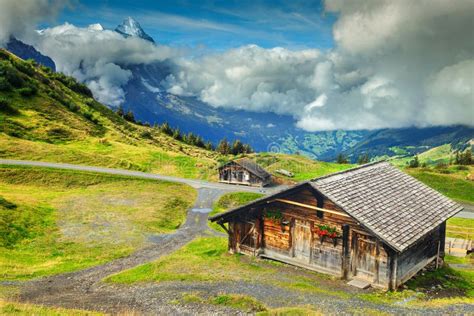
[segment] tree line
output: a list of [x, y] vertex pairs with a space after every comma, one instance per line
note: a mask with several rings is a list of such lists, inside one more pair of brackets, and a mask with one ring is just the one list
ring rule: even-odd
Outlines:
[[[472, 153], [471, 149], [469, 149], [463, 152], [461, 151], [456, 151], [453, 161], [452, 157], [449, 162], [449, 164], [460, 165], [470, 165], [474, 164], [474, 161], [472, 157]], [[419, 159], [417, 155], [415, 155], [413, 159], [408, 162], [408, 166], [411, 168], [426, 167], [426, 163], [420, 163]], [[447, 166], [447, 163], [438, 163], [437, 167]]]
[[[178, 127], [174, 128], [170, 126], [166, 121], [162, 124], [153, 126], [161, 132], [179, 141], [190, 145], [217, 152], [226, 155], [231, 154], [235, 155], [252, 153], [253, 151], [252, 147], [248, 144], [244, 143], [237, 139], [231, 143], [225, 138], [220, 141], [216, 147], [210, 141], [206, 141], [200, 136], [191, 132], [183, 133]], [[141, 125], [150, 126], [150, 125], [136, 120], [131, 110], [126, 111], [121, 105], [117, 110], [116, 113], [127, 121]]]
[[[366, 164], [370, 162], [370, 157], [368, 153], [366, 153], [361, 155], [360, 155], [357, 160], [357, 164], [361, 165]], [[336, 159], [336, 163], [341, 164], [349, 164], [350, 162], [349, 158], [345, 155], [341, 153], [337, 155]]]

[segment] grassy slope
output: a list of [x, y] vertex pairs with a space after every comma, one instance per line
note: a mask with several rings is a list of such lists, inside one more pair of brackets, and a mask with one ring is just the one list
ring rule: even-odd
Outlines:
[[[282, 154], [265, 153], [255, 154], [250, 156], [256, 159], [256, 162], [273, 174], [283, 179], [295, 181], [299, 181], [306, 180], [354, 167], [354, 165], [346, 164], [339, 164], [327, 162], [316, 161], [303, 156]], [[289, 178], [276, 173], [274, 172], [279, 169], [284, 169], [294, 173], [294, 178]]]
[[469, 170], [457, 170], [456, 167], [450, 167], [447, 169], [443, 169], [439, 170], [434, 168], [406, 168], [405, 171], [416, 178], [434, 189], [455, 200], [462, 202], [474, 204], [474, 181], [466, 180], [467, 173], [474, 173], [474, 167], [469, 167]]
[[[179, 184], [81, 172], [20, 167], [1, 167], [0, 172], [0, 195], [7, 201], [0, 205], [0, 229], [2, 233], [0, 248], [0, 279], [25, 279], [70, 271], [102, 263], [127, 254], [145, 244], [147, 234], [168, 232], [174, 230], [184, 221], [186, 210], [193, 202], [196, 194], [192, 188]], [[8, 207], [8, 202], [15, 204], [15, 208]]]
[[[206, 179], [215, 177], [215, 167], [219, 154], [179, 142], [155, 129], [130, 123], [121, 118], [108, 108], [86, 95], [75, 92], [42, 68], [28, 66], [34, 71], [27, 74], [19, 70], [30, 65], [10, 54], [5, 58], [5, 51], [0, 51], [0, 64], [29, 84], [37, 86], [38, 90], [37, 94], [32, 96], [23, 96], [20, 92], [21, 88], [14, 88], [9, 91], [0, 91], [0, 99], [7, 100], [8, 108], [0, 106], [0, 157], [6, 158], [40, 160], [56, 162], [65, 162], [148, 171], [191, 178], [201, 178]], [[0, 80], [4, 79], [0, 72]]]

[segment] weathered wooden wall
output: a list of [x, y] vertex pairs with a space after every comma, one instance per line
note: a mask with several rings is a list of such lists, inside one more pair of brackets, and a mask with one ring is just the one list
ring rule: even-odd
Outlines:
[[[242, 220], [235, 220], [229, 224], [230, 231], [229, 244], [231, 250], [254, 255], [261, 255], [319, 271], [343, 277], [363, 279], [376, 286], [387, 288], [400, 285], [422, 268], [437, 255], [438, 245], [443, 236], [442, 227], [438, 228], [405, 252], [401, 254], [397, 254], [331, 201], [308, 188], [278, 200], [269, 201], [265, 204], [255, 208], [252, 212], [252, 218], [249, 222], [248, 216], [242, 216]], [[335, 239], [327, 238], [321, 239], [317, 234], [317, 225], [328, 225], [337, 229], [341, 237]], [[288, 200], [337, 212], [338, 214], [322, 212], [302, 206], [290, 204]], [[267, 218], [263, 215], [268, 211], [281, 213], [282, 221]], [[248, 237], [250, 230], [253, 237], [251, 241]], [[347, 243], [347, 250], [343, 247]]]
[[399, 255], [397, 259], [397, 269], [396, 273], [397, 277], [396, 286], [402, 284], [414, 275], [429, 263], [436, 259], [439, 250], [441, 253], [441, 234], [440, 230], [442, 229], [441, 225], [428, 234], [422, 239]]
[[[251, 172], [239, 165], [232, 162], [220, 168], [219, 169], [219, 181], [227, 183], [232, 183], [248, 185], [255, 186], [264, 186], [268, 184], [272, 179], [267, 179], [263, 180]], [[242, 179], [238, 179], [238, 176], [234, 177], [231, 172], [242, 173]], [[227, 171], [229, 177], [225, 180], [224, 175]], [[248, 181], [245, 177], [246, 173], [249, 177]]]

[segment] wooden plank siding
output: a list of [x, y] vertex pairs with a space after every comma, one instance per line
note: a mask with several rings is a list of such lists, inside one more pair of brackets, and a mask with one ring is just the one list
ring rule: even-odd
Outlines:
[[[459, 205], [420, 183], [386, 162], [380, 162], [362, 166], [302, 183], [210, 218], [220, 224], [228, 223], [229, 249], [233, 251], [271, 258], [313, 270], [340, 276], [345, 279], [362, 279], [378, 287], [395, 289], [437, 258], [443, 259], [447, 219], [463, 208]], [[318, 234], [321, 225], [329, 226], [328, 231], [337, 230], [338, 238], [321, 238]], [[251, 231], [252, 241], [246, 239]]]
[[[376, 239], [343, 210], [326, 198], [319, 202], [312, 191], [307, 189], [285, 197], [285, 200], [311, 205], [319, 205], [325, 209], [336, 211], [341, 214], [321, 212], [296, 205], [275, 201], [262, 205], [255, 214], [254, 223], [233, 221], [233, 235], [230, 242], [233, 246], [233, 251], [254, 255], [260, 255], [313, 269], [317, 271], [343, 277], [344, 272], [343, 265], [344, 252], [342, 239], [343, 225], [348, 225], [348, 242], [350, 255], [348, 265], [351, 269], [348, 278], [357, 277], [368, 281], [375, 285], [383, 287], [388, 287], [389, 274], [388, 269], [388, 255], [381, 242]], [[374, 245], [367, 253], [361, 253], [364, 249], [359, 250], [357, 257], [354, 251], [353, 237], [353, 236], [363, 234], [372, 240]], [[341, 237], [335, 239], [327, 238], [321, 240], [316, 231], [318, 225], [328, 225], [336, 228]], [[277, 211], [281, 212], [284, 221], [288, 225], [282, 225], [280, 221], [263, 217], [266, 211]], [[247, 235], [252, 226], [253, 230], [254, 242], [249, 244], [248, 239], [241, 241]], [[353, 258], [361, 258], [365, 260], [355, 262]], [[363, 270], [372, 270], [372, 273], [362, 273]], [[364, 264], [368, 266], [356, 267]]]
[[399, 286], [409, 279], [428, 264], [436, 259], [439, 251], [439, 255], [441, 256], [441, 245], [442, 241], [441, 239], [443, 227], [440, 225], [435, 229], [414, 245], [402, 253], [398, 258], [397, 273], [396, 286]]
[[268, 185], [271, 181], [271, 177], [263, 179], [254, 174], [249, 170], [234, 162], [229, 162], [228, 164], [219, 168], [219, 182], [224, 183], [245, 185], [252, 186], [263, 186]]

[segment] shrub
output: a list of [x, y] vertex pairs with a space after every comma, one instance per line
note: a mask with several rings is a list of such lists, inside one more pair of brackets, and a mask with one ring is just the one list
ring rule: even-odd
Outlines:
[[98, 140], [98, 143], [105, 146], [110, 146], [112, 145], [108, 139], [106, 138], [102, 138]]
[[82, 113], [85, 118], [92, 122], [96, 124], [99, 124], [99, 120], [98, 119], [92, 112], [86, 111]]
[[53, 72], [51, 68], [44, 65], [40, 65], [40, 69], [44, 72], [48, 74], [51, 74]]
[[415, 155], [414, 159], [409, 162], [409, 167], [412, 168], [418, 168], [420, 165], [419, 160], [417, 155]]
[[22, 77], [21, 73], [13, 67], [12, 67], [10, 63], [6, 61], [1, 61], [0, 64], [0, 77], [2, 77], [6, 79], [10, 84], [17, 88], [21, 87], [24, 85], [25, 81]]
[[14, 108], [10, 105], [10, 101], [8, 99], [4, 98], [0, 98], [0, 112], [6, 113], [9, 114], [18, 114], [19, 112]]
[[93, 95], [89, 88], [85, 85], [76, 81], [74, 78], [65, 75], [61, 73], [55, 73], [53, 77], [62, 83], [70, 89], [78, 93], [89, 97], [93, 97]]
[[30, 62], [16, 61], [15, 60], [14, 65], [19, 71], [29, 76], [33, 76], [35, 73], [34, 64]]
[[50, 137], [54, 139], [59, 139], [64, 140], [69, 139], [71, 135], [69, 131], [61, 127], [56, 127], [49, 129], [47, 133], [49, 137]]
[[29, 97], [35, 95], [37, 92], [37, 88], [33, 86], [29, 86], [27, 87], [21, 88], [17, 90], [23, 97]]
[[79, 106], [76, 104], [72, 102], [65, 102], [68, 109], [73, 112], [78, 112], [80, 110], [80, 106]]
[[0, 207], [2, 207], [8, 209], [16, 209], [17, 207], [17, 205], [11, 202], [7, 201], [7, 200], [0, 196]]
[[151, 132], [147, 130], [146, 130], [142, 132], [141, 131], [140, 137], [143, 138], [149, 139], [153, 139]]
[[447, 169], [448, 165], [446, 163], [442, 162], [438, 162], [435, 167], [437, 169]]
[[4, 92], [11, 91], [12, 89], [12, 87], [8, 80], [5, 78], [1, 77], [0, 80], [0, 91], [6, 91]]
[[10, 56], [8, 52], [3, 49], [0, 49], [0, 59], [5, 60], [9, 60], [10, 58]]

